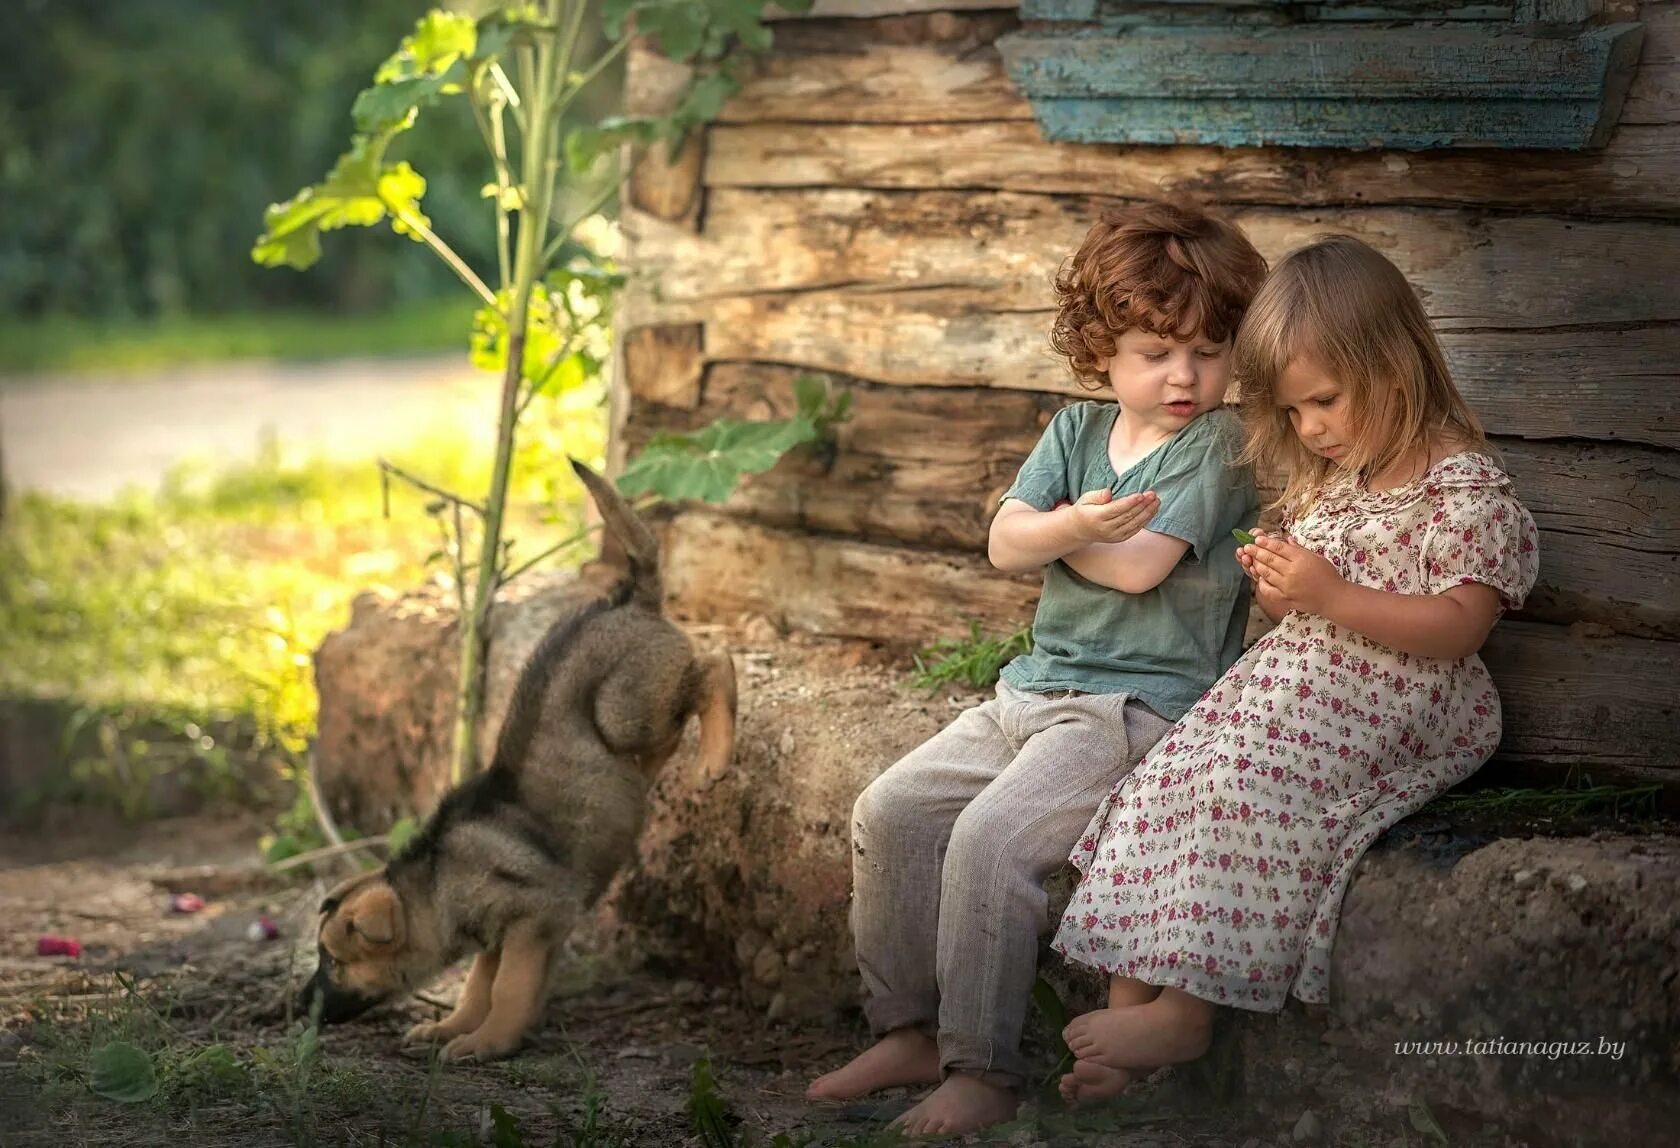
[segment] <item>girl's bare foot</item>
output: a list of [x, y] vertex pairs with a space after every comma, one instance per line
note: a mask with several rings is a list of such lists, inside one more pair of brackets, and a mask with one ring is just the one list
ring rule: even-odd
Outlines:
[[1119, 1095], [1135, 1080], [1137, 1074], [1125, 1069], [1111, 1068], [1094, 1060], [1075, 1060], [1071, 1071], [1060, 1078], [1059, 1091], [1064, 1101], [1071, 1105], [1093, 1102]]
[[1081, 1060], [1093, 1060], [1108, 1067], [1136, 1069], [1192, 1061], [1205, 1054], [1210, 1043], [1214, 1005], [1176, 989], [1167, 988], [1155, 1001], [1133, 1007], [1104, 1009], [1081, 1015], [1067, 1025], [1062, 1034], [1070, 1050]]
[[851, 1100], [881, 1089], [901, 1085], [922, 1085], [939, 1083], [940, 1067], [937, 1044], [933, 1038], [915, 1028], [902, 1028], [890, 1032], [838, 1070], [819, 1077], [808, 1085], [806, 1097], [815, 1100]]
[[910, 1135], [962, 1135], [1008, 1121], [1014, 1117], [1019, 1105], [1019, 1097], [1013, 1089], [987, 1083], [977, 1076], [954, 1070], [936, 1090], [891, 1124]]

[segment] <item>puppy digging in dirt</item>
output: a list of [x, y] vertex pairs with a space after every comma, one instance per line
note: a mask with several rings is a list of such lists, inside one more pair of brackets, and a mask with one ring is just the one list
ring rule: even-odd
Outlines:
[[716, 777], [733, 753], [736, 681], [727, 653], [699, 658], [686, 635], [662, 616], [656, 540], [611, 484], [575, 460], [573, 464], [628, 559], [628, 571], [607, 595], [559, 622], [546, 634], [522, 671], [490, 767], [448, 794], [422, 829], [382, 870], [351, 879], [332, 890], [321, 907], [318, 968], [299, 1001], [300, 1012], [319, 1006], [322, 1023], [343, 1022], [398, 994], [418, 991], [450, 964], [470, 953], [477, 953], [455, 1011], [440, 1022], [414, 1026], [404, 1043], [444, 1042], [443, 1058], [486, 1060], [511, 1054], [541, 1018], [563, 940], [636, 847], [653, 778], [676, 748], [689, 716], [700, 715], [699, 768]]

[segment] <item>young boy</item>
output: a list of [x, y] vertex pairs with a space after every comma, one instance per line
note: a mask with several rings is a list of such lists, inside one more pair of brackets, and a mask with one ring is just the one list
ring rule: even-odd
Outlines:
[[1239, 430], [1234, 415], [1218, 410], [1228, 382], [1231, 338], [1266, 269], [1262, 258], [1233, 225], [1190, 208], [1153, 203], [1106, 212], [1055, 281], [1059, 309], [1050, 341], [1087, 389], [1111, 392], [1116, 402], [1082, 402], [1059, 411], [1004, 496], [988, 536], [991, 562], [1005, 572], [1045, 569], [1031, 652], [1005, 666], [994, 699], [972, 709], [878, 777], [858, 798], [853, 812], [854, 900], [851, 919], [875, 1045], [807, 1089], [813, 1099], [848, 1099], [893, 1085], [940, 1085], [897, 1122], [910, 1134], [962, 1134], [1012, 1118], [1028, 1066], [1018, 1049], [1046, 916], [1045, 880], [1061, 867], [1104, 796], [1240, 654], [1249, 593], [1230, 530], [1252, 520], [1257, 502], [1252, 480], [1236, 463]]

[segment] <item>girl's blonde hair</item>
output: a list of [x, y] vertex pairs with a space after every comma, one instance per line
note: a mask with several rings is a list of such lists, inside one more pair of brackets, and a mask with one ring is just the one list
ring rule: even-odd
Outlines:
[[1305, 358], [1336, 380], [1347, 397], [1352, 435], [1341, 464], [1355, 474], [1374, 475], [1415, 449], [1419, 442], [1449, 442], [1462, 449], [1488, 449], [1482, 426], [1454, 385], [1440, 345], [1418, 297], [1399, 269], [1371, 246], [1351, 236], [1327, 234], [1285, 256], [1270, 273], [1255, 296], [1236, 336], [1232, 357], [1245, 433], [1244, 462], [1284, 468], [1285, 484], [1276, 505], [1295, 515], [1311, 504], [1331, 474], [1333, 464], [1305, 447], [1275, 400], [1277, 381], [1291, 362]]

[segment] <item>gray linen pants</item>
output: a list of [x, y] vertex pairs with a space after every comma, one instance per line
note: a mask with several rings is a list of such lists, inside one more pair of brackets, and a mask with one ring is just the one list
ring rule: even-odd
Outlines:
[[988, 1080], [1019, 1087], [1028, 1068], [1018, 1048], [1036, 971], [1039, 935], [1047, 928], [1045, 881], [1061, 867], [1104, 796], [1173, 725], [1128, 694], [1027, 693], [999, 682], [995, 698], [971, 709], [876, 778], [859, 796], [853, 810], [853, 932], [866, 995], [865, 1014], [876, 1035], [907, 1026], [936, 1027], [942, 1070], [988, 1074]]

